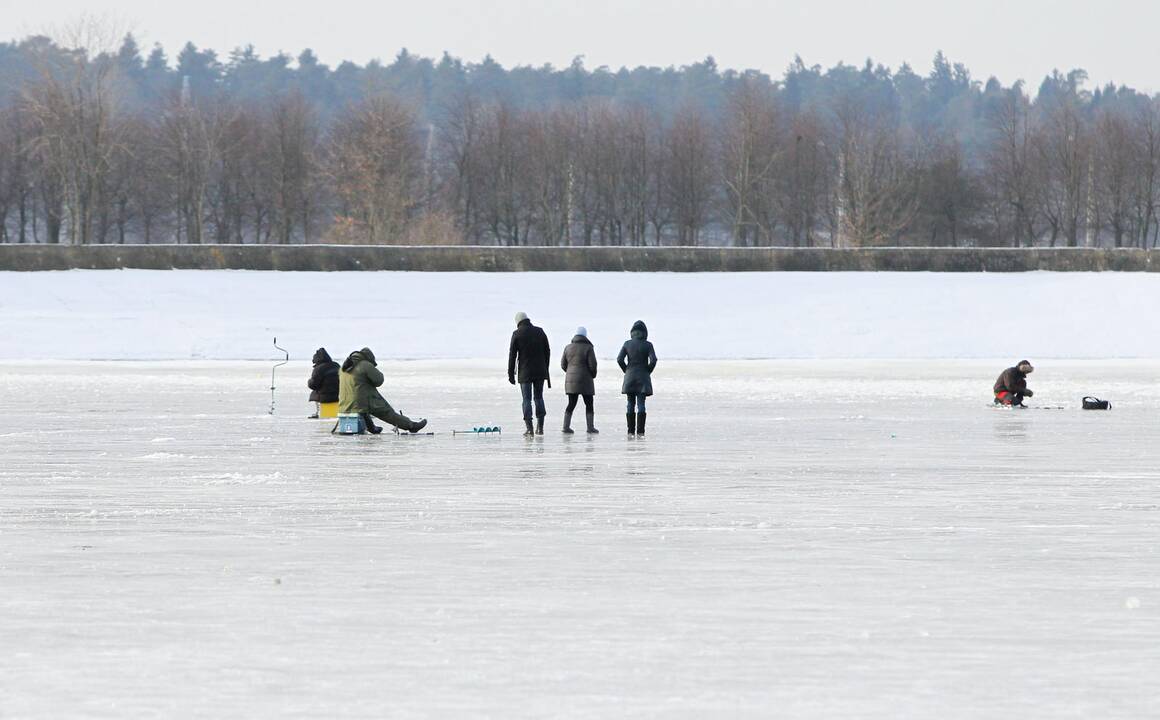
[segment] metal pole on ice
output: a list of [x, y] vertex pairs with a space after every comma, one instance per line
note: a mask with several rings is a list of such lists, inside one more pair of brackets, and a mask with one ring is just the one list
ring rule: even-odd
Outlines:
[[273, 415], [275, 411], [275, 374], [277, 368], [286, 364], [289, 362], [289, 352], [279, 346], [275, 335], [273, 342], [274, 347], [285, 355], [285, 359], [281, 362], [276, 363], [273, 367], [271, 373], [271, 402], [269, 414]]

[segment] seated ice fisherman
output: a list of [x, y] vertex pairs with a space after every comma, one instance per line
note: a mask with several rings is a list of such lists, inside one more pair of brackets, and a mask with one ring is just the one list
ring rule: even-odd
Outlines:
[[[339, 395], [339, 365], [332, 360], [325, 348], [318, 348], [313, 357], [313, 371], [307, 382], [307, 386], [311, 391], [308, 401], [316, 403], [334, 403], [338, 401]], [[317, 406], [315, 413], [310, 417], [315, 420], [319, 414]]]
[[419, 432], [428, 424], [426, 419], [415, 421], [396, 412], [377, 389], [384, 383], [384, 375], [378, 370], [374, 354], [368, 347], [350, 354], [342, 365], [339, 375], [339, 413], [357, 413], [361, 415], [370, 433], [377, 434], [382, 432], [382, 428], [375, 426], [371, 417], [376, 417], [402, 430], [413, 433]]
[[1002, 372], [993, 387], [995, 405], [1022, 406], [1023, 399], [1032, 397], [1033, 393], [1027, 386], [1027, 375], [1035, 370], [1028, 360], [1021, 360], [1016, 366], [1008, 368]]

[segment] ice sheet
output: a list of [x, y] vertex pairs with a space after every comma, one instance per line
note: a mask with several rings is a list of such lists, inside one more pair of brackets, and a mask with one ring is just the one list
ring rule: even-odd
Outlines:
[[560, 351], [579, 325], [585, 325], [601, 357], [614, 358], [635, 319], [647, 321], [662, 358], [1005, 358], [1010, 364], [1022, 358], [1160, 358], [1160, 333], [1150, 332], [1160, 300], [1160, 274], [1100, 273], [952, 274], [928, 273], [722, 273], [694, 274], [584, 273], [336, 273], [126, 270], [0, 274], [0, 359], [258, 359], [272, 356], [271, 339], [276, 335], [295, 358], [306, 359], [321, 345], [338, 355], [369, 345], [383, 358], [465, 359], [505, 357], [514, 314], [523, 310], [547, 330], [555, 348]]
[[[0, 714], [14, 717], [738, 717], [1141, 718], [1160, 714], [1160, 475], [1157, 362], [1040, 363], [1035, 402], [1069, 409], [1012, 411], [987, 407], [1000, 362], [932, 362], [661, 362], [645, 440], [627, 440], [614, 372], [600, 375], [597, 401], [599, 437], [559, 435], [560, 388], [549, 394], [550, 434], [528, 442], [517, 434], [519, 399], [494, 362], [385, 362], [387, 396], [403, 411], [432, 418], [435, 438], [334, 437], [325, 422], [306, 420], [303, 364], [280, 370], [278, 415], [269, 416], [267, 363], [0, 363], [0, 394], [12, 401], [0, 423]], [[503, 437], [452, 437], [444, 431], [486, 423], [504, 425]], [[1077, 400], [1088, 392], [1114, 400], [1110, 413], [1081, 413]]]

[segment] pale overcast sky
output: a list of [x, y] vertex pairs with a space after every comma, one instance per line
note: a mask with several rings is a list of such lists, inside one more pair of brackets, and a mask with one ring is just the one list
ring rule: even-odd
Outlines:
[[722, 68], [758, 68], [778, 77], [797, 53], [810, 64], [861, 63], [868, 57], [895, 68], [906, 60], [925, 74], [937, 49], [968, 65], [978, 79], [994, 74], [1007, 83], [1022, 77], [1034, 87], [1053, 68], [1085, 67], [1095, 84], [1113, 81], [1151, 91], [1160, 90], [1160, 3], [1143, 0], [1106, 0], [1096, 3], [1073, 0], [964, 0], [959, 2], [796, 0], [758, 2], [742, 0], [619, 0], [493, 0], [487, 3], [452, 0], [325, 0], [121, 0], [99, 4], [89, 0], [0, 0], [0, 35], [10, 39], [68, 22], [87, 12], [108, 12], [136, 33], [146, 46], [160, 41], [173, 56], [185, 41], [225, 52], [251, 42], [264, 57], [282, 50], [294, 55], [308, 46], [332, 66], [345, 59], [363, 63], [375, 57], [388, 61], [402, 48], [434, 58], [446, 51], [472, 62], [489, 53], [506, 66], [521, 64], [566, 66], [576, 54], [585, 56], [587, 66], [683, 65], [713, 54]]

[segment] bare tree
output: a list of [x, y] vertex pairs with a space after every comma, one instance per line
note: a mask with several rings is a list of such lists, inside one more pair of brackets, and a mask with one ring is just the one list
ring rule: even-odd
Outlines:
[[413, 112], [387, 96], [377, 95], [347, 109], [336, 121], [329, 140], [328, 173], [344, 211], [358, 226], [366, 241], [381, 244], [399, 240], [416, 206], [423, 155], [417, 136]]
[[1135, 142], [1132, 136], [1134, 128], [1129, 119], [1114, 111], [1106, 111], [1101, 114], [1096, 128], [1094, 154], [1097, 159], [1095, 196], [1098, 203], [1101, 217], [1112, 235], [1115, 247], [1123, 247], [1125, 238], [1135, 234], [1132, 227], [1134, 202], [1137, 196], [1136, 185], [1139, 177], [1137, 173], [1139, 168]]
[[1080, 71], [1073, 71], [1065, 79], [1055, 74], [1053, 91], [1045, 98], [1041, 97], [1042, 109], [1042, 137], [1038, 145], [1040, 157], [1045, 169], [1045, 189], [1044, 214], [1051, 232], [1050, 243], [1053, 247], [1062, 238], [1070, 248], [1078, 245], [1085, 218], [1086, 182], [1089, 176], [1090, 141], [1082, 115], [1078, 87], [1084, 76]]
[[295, 68], [287, 55], [264, 60], [248, 48], [224, 61], [189, 44], [172, 64], [160, 46], [145, 57], [130, 37], [114, 52], [119, 35], [90, 20], [51, 39], [34, 36], [0, 50], [0, 242], [99, 242], [290, 243], [326, 239], [354, 242], [469, 242], [517, 245], [789, 244], [803, 246], [1087, 244], [1155, 247], [1160, 239], [1160, 100], [1116, 85], [1085, 92], [1083, 71], [1050, 75], [1035, 98], [992, 79], [983, 91], [966, 70], [940, 56], [930, 77], [879, 66], [810, 68], [798, 61], [780, 83], [757, 73], [718, 72], [710, 63], [683, 70], [588, 71], [579, 62], [563, 74], [529, 68], [508, 72], [491, 60], [472, 67], [447, 56], [438, 65], [402, 52], [392, 65], [347, 63], [332, 71], [306, 51]]
[[1036, 221], [1041, 213], [1042, 184], [1040, 178], [1037, 134], [1031, 118], [1030, 102], [1022, 90], [1022, 86], [1018, 84], [1004, 92], [999, 102], [990, 110], [989, 121], [992, 140], [986, 155], [988, 183], [995, 202], [996, 228], [1000, 236], [1004, 235], [1003, 219], [1010, 215], [1009, 227], [1013, 246], [1031, 246], [1037, 237]]
[[790, 139], [784, 144], [776, 180], [775, 198], [790, 242], [794, 247], [816, 245], [815, 234], [821, 225], [823, 218], [831, 209], [835, 172], [829, 147], [834, 144], [832, 140], [827, 141], [821, 120], [813, 111], [805, 111], [794, 118], [790, 131]]
[[267, 123], [269, 127], [263, 153], [271, 166], [268, 179], [273, 205], [275, 237], [279, 243], [289, 244], [294, 236], [296, 226], [300, 229], [304, 240], [308, 239], [315, 205], [312, 199], [314, 187], [319, 136], [317, 121], [313, 110], [299, 93], [276, 99], [269, 111]]
[[[112, 241], [123, 245], [128, 239], [133, 218], [132, 194], [137, 188], [133, 175], [141, 171], [141, 163], [134, 147], [126, 142], [121, 145], [113, 155], [107, 178], [100, 187], [96, 217], [96, 242], [105, 243]], [[127, 136], [140, 126], [140, 121], [136, 118], [125, 118]]]
[[534, 223], [534, 192], [531, 185], [531, 153], [524, 141], [530, 120], [528, 116], [506, 101], [501, 101], [488, 108], [480, 137], [481, 205], [484, 221], [491, 235], [497, 243], [516, 246], [529, 244]]
[[159, 130], [159, 151], [163, 157], [165, 173], [172, 193], [178, 219], [176, 241], [199, 245], [206, 240], [205, 226], [210, 197], [210, 175], [219, 150], [220, 116], [204, 104], [194, 101], [189, 83], [185, 82], [179, 95], [171, 100], [162, 118]]
[[598, 110], [590, 105], [574, 105], [577, 148], [574, 161], [570, 168], [568, 202], [570, 214], [577, 229], [572, 237], [573, 243], [577, 235], [581, 245], [588, 246], [594, 244], [604, 213], [603, 204], [605, 197], [600, 190], [602, 166], [605, 158], [599, 151], [604, 139], [600, 136], [604, 130], [594, 116]]
[[[86, 244], [93, 240], [94, 222], [116, 154], [123, 150], [125, 124], [122, 120], [118, 68], [115, 62], [97, 48], [113, 46], [107, 39], [102, 42], [102, 28], [84, 21], [71, 29], [67, 53], [49, 53], [45, 47], [35, 61], [38, 73], [36, 79], [26, 85], [23, 92], [26, 110], [33, 126], [31, 148], [50, 183], [60, 190], [59, 200], [72, 243]], [[50, 237], [59, 235], [50, 230]]]
[[136, 219], [137, 239], [146, 244], [172, 238], [175, 190], [163, 139], [162, 122], [151, 118], [136, 118], [129, 131], [130, 136], [136, 139], [129, 157], [128, 186], [126, 193], [129, 207], [125, 210], [126, 222]]
[[481, 176], [479, 150], [483, 108], [473, 94], [465, 89], [457, 93], [445, 108], [441, 109], [442, 121], [438, 127], [438, 155], [440, 160], [439, 185], [442, 191], [444, 205], [454, 218], [465, 236], [475, 241], [480, 239], [481, 226], [479, 197], [483, 180]]
[[930, 139], [924, 154], [918, 190], [919, 207], [915, 222], [915, 240], [923, 245], [938, 246], [958, 246], [963, 232], [982, 205], [982, 192], [976, 179], [966, 167], [959, 143], [952, 137]]
[[840, 136], [839, 159], [840, 168], [839, 195], [842, 236], [855, 246], [872, 246], [892, 243], [911, 222], [917, 209], [916, 193], [917, 177], [899, 131], [888, 118], [875, 113], [860, 97], [848, 96], [839, 100], [836, 111]]
[[576, 134], [575, 116], [559, 108], [533, 118], [526, 126], [528, 137], [527, 150], [529, 179], [528, 196], [533, 205], [530, 231], [539, 243], [550, 245], [570, 244], [572, 175], [574, 171]]
[[626, 182], [625, 169], [619, 111], [603, 103], [592, 115], [590, 125], [591, 131], [589, 135], [590, 143], [585, 152], [586, 156], [592, 160], [592, 172], [597, 209], [596, 240], [600, 245], [623, 245], [625, 232], [624, 208], [620, 205], [625, 196], [624, 189]]
[[1133, 208], [1137, 233], [1134, 239], [1140, 248], [1156, 247], [1156, 234], [1160, 231], [1160, 219], [1156, 213], [1160, 204], [1160, 99], [1148, 98], [1142, 104], [1135, 116], [1132, 135], [1133, 147], [1136, 160], [1136, 176]]
[[685, 107], [677, 113], [667, 134], [665, 151], [666, 161], [665, 185], [678, 233], [677, 242], [681, 245], [697, 245], [702, 230], [708, 218], [712, 200], [713, 178], [712, 150], [709, 125], [698, 109]]
[[726, 213], [734, 243], [743, 246], [771, 244], [775, 227], [773, 183], [781, 154], [779, 118], [771, 87], [760, 85], [751, 78], [742, 78], [729, 94], [721, 137], [721, 159]]
[[650, 215], [650, 188], [657, 185], [659, 130], [644, 110], [640, 107], [620, 108], [616, 116], [616, 147], [621, 176], [616, 204], [620, 211], [628, 245], [639, 246], [646, 244]]
[[[0, 105], [0, 242], [10, 242], [9, 231], [9, 213], [20, 204], [20, 188], [23, 183], [23, 172], [22, 163], [23, 149], [18, 137], [19, 118], [15, 105]], [[21, 234], [25, 225], [21, 221], [19, 225]]]
[[274, 230], [274, 192], [276, 155], [275, 142], [270, 139], [273, 129], [260, 108], [253, 103], [239, 104], [229, 99], [222, 99], [217, 102], [212, 115], [207, 117], [206, 194], [205, 198], [207, 218], [214, 240], [219, 243], [269, 242]]

